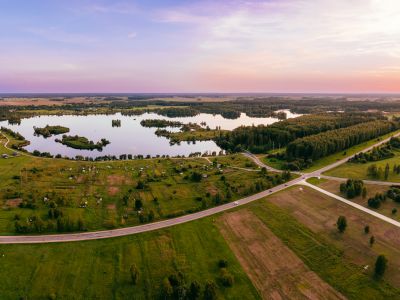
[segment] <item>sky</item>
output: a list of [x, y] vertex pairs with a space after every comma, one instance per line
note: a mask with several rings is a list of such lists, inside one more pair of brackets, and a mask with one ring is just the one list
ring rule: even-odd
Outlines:
[[67, 0], [0, 0], [0, 93], [64, 93], [145, 93], [187, 93], [194, 92], [248, 93], [253, 92], [292, 93], [400, 93], [400, 0], [394, 0], [229, 0], [200, 1], [194, 0]]

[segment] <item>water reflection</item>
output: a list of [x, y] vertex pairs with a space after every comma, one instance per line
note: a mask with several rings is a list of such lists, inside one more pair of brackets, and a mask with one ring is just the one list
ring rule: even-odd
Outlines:
[[[6, 122], [0, 122], [0, 126], [6, 127], [18, 132], [31, 142], [25, 149], [31, 152], [38, 150], [41, 152], [49, 152], [53, 155], [61, 154], [63, 156], [74, 157], [78, 155], [95, 158], [100, 156], [111, 155], [118, 156], [122, 154], [143, 155], [168, 155], [172, 156], [181, 155], [188, 155], [195, 152], [219, 152], [221, 149], [212, 141], [199, 141], [194, 144], [192, 143], [183, 142], [179, 145], [170, 145], [169, 140], [164, 137], [157, 137], [154, 133], [157, 128], [145, 128], [140, 125], [140, 121], [146, 119], [163, 119], [180, 121], [184, 123], [198, 123], [205, 122], [212, 130], [219, 126], [223, 129], [231, 130], [242, 125], [248, 125], [271, 124], [279, 120], [275, 118], [252, 118], [242, 113], [239, 119], [224, 119], [221, 115], [201, 114], [194, 117], [170, 118], [151, 113], [147, 113], [137, 116], [123, 116], [118, 113], [113, 115], [99, 115], [77, 116], [70, 115], [56, 116], [40, 116], [24, 119], [22, 119], [20, 124], [11, 125]], [[101, 152], [97, 150], [83, 150], [73, 149], [54, 141], [62, 136], [53, 136], [46, 139], [41, 136], [35, 136], [33, 127], [43, 127], [47, 125], [60, 125], [70, 128], [69, 135], [77, 135], [86, 137], [90, 140], [97, 142], [104, 137], [112, 143], [108, 145]], [[112, 120], [121, 120], [121, 127], [112, 127]], [[288, 117], [296, 117], [297, 115], [286, 112]]]

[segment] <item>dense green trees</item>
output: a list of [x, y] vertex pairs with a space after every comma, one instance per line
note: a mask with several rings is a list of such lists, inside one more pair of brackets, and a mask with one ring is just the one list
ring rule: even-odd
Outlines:
[[243, 126], [221, 135], [216, 138], [216, 142], [222, 149], [233, 151], [241, 151], [245, 149], [255, 153], [265, 152], [271, 149], [283, 147], [296, 139], [335, 129], [348, 127], [357, 124], [373, 120], [379, 118], [377, 115], [361, 114], [326, 113], [318, 115], [307, 115], [296, 118], [278, 122], [268, 126], [261, 125], [259, 126]]
[[340, 186], [340, 192], [346, 195], [347, 198], [351, 199], [355, 197], [360, 196], [363, 192], [364, 184], [362, 180], [358, 180], [348, 179], [345, 183], [341, 183]]
[[386, 199], [386, 194], [384, 193], [377, 193], [375, 196], [368, 199], [368, 203], [367, 201], [369, 207], [377, 209], [380, 207], [381, 203], [385, 201]]
[[387, 196], [388, 197], [394, 201], [398, 203], [400, 203], [400, 189], [396, 187], [391, 187], [387, 192], [386, 194]]
[[398, 127], [397, 123], [390, 122], [388, 121], [378, 120], [359, 124], [345, 128], [334, 130], [298, 139], [287, 145], [286, 154], [289, 159], [294, 159], [315, 160], [346, 149], [358, 144], [372, 139], [396, 130]]

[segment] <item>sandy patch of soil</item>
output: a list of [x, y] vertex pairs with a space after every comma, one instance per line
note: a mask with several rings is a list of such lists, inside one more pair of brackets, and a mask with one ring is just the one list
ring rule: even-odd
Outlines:
[[107, 176], [107, 183], [110, 185], [120, 185], [126, 184], [130, 183], [128, 182], [129, 180], [123, 175], [111, 175]]
[[22, 201], [22, 199], [18, 198], [14, 199], [10, 199], [6, 201], [6, 205], [9, 207], [18, 207], [18, 206]]
[[109, 186], [107, 190], [109, 195], [112, 196], [116, 195], [119, 191], [119, 188], [114, 186]]

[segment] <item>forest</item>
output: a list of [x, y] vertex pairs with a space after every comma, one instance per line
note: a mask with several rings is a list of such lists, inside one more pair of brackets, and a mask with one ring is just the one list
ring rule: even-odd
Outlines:
[[355, 113], [326, 113], [317, 115], [306, 115], [299, 117], [278, 122], [268, 126], [261, 125], [257, 126], [243, 126], [217, 137], [215, 142], [223, 149], [235, 152], [246, 150], [255, 153], [264, 153], [269, 150], [284, 147], [289, 143], [299, 138], [335, 129], [348, 127], [357, 124], [373, 120], [382, 119], [383, 117], [377, 114]]
[[315, 160], [346, 149], [353, 146], [391, 132], [399, 128], [398, 123], [384, 120], [376, 120], [351, 126], [346, 128], [342, 128], [325, 132], [318, 134], [298, 139], [288, 144], [286, 150], [286, 155], [289, 160], [294, 159]]

